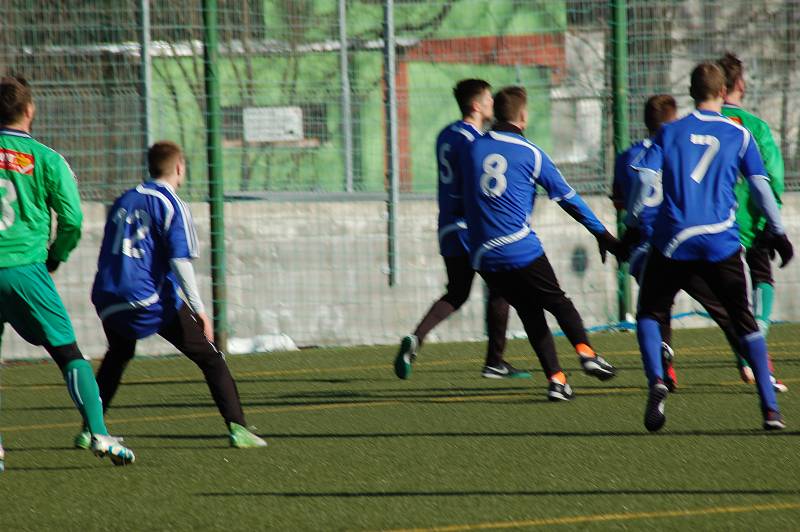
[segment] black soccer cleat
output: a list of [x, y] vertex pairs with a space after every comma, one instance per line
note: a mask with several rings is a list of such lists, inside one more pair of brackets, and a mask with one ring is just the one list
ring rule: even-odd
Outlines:
[[570, 385], [567, 383], [562, 384], [556, 380], [551, 380], [549, 384], [547, 396], [549, 400], [554, 402], [559, 401], [568, 401], [574, 398], [574, 393]]
[[650, 387], [645, 414], [644, 423], [647, 430], [651, 432], [655, 432], [661, 429], [665, 423], [666, 419], [665, 412], [665, 401], [669, 392], [668, 387], [660, 380]]
[[616, 375], [616, 371], [614, 367], [598, 354], [592, 357], [579, 356], [579, 360], [585, 373], [602, 381], [608, 380], [612, 378]]
[[764, 416], [763, 426], [764, 430], [772, 431], [785, 429], [786, 425], [781, 414], [779, 412], [768, 410]]
[[516, 369], [509, 363], [505, 361], [501, 361], [499, 364], [493, 365], [485, 365], [482, 370], [481, 376], [485, 378], [496, 379], [527, 378], [531, 378], [531, 373], [527, 371]]

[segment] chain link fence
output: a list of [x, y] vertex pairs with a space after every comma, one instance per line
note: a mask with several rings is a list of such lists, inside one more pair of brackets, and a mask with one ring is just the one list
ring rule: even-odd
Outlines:
[[[434, 140], [440, 128], [459, 117], [451, 90], [457, 79], [483, 77], [495, 86], [524, 85], [530, 94], [529, 138], [545, 149], [610, 228], [615, 216], [607, 196], [614, 159], [613, 134], [611, 2], [596, 0], [244, 0], [218, 2], [219, 71], [227, 289], [225, 303], [232, 349], [247, 350], [279, 345], [349, 344], [393, 342], [411, 328], [443, 288], [444, 272], [437, 253]], [[0, 71], [20, 73], [31, 79], [38, 111], [33, 134], [66, 156], [78, 175], [86, 214], [85, 237], [69, 264], [56, 276], [86, 352], [97, 357], [105, 346], [88, 297], [107, 206], [117, 194], [144, 178], [144, 148], [150, 140], [166, 138], [179, 142], [188, 154], [188, 182], [180, 194], [189, 200], [201, 235], [210, 236], [206, 120], [209, 105], [204, 88], [204, 3], [198, 0], [51, 1], [8, 0], [0, 40]], [[796, 50], [800, 27], [800, 0], [714, 1], [628, 1], [627, 52], [630, 139], [642, 137], [641, 108], [650, 94], [669, 91], [688, 112], [688, 74], [694, 64], [734, 50], [746, 63], [747, 107], [769, 122], [785, 157], [787, 189], [796, 190], [800, 182], [800, 78]], [[590, 326], [613, 323], [618, 314], [616, 270], [597, 261], [593, 239], [548, 202], [540, 203], [533, 222], [564, 285]], [[461, 340], [483, 338], [483, 294], [477, 285], [467, 306], [433, 332], [432, 339]], [[394, 16], [394, 78], [387, 80], [385, 18], [390, 5]], [[211, 261], [207, 248], [197, 267], [205, 297], [211, 299]], [[38, 355], [7, 333], [4, 357]], [[778, 318], [797, 319], [800, 312], [788, 296], [778, 301]], [[791, 230], [800, 205], [789, 196], [784, 211]], [[794, 291], [798, 280], [792, 269], [778, 279]], [[397, 128], [396, 153], [387, 150], [389, 125]], [[165, 346], [146, 342], [142, 351], [159, 353]], [[392, 183], [400, 199], [387, 210]], [[694, 309], [687, 300], [679, 308]]]

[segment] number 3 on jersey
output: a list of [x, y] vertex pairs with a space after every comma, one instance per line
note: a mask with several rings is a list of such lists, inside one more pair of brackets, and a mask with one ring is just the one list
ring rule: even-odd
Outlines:
[[[117, 225], [113, 247], [113, 253], [117, 255], [121, 253], [132, 258], [143, 258], [145, 254], [145, 250], [136, 246], [142, 241], [146, 239], [149, 233], [150, 227], [150, 215], [145, 211], [138, 209], [129, 214], [125, 208], [118, 209], [113, 218]], [[128, 228], [135, 229], [130, 236], [125, 236], [128, 232]]]
[[694, 144], [708, 146], [701, 157], [698, 163], [690, 175], [693, 180], [699, 183], [703, 180], [714, 157], [718, 152], [720, 147], [720, 143], [717, 137], [710, 135], [702, 135], [690, 134], [690, 141]]
[[2, 214], [0, 220], [0, 231], [4, 231], [13, 225], [16, 219], [16, 213], [13, 208], [12, 203], [17, 200], [17, 195], [15, 186], [13, 182], [7, 179], [0, 179], [0, 189], [5, 189], [5, 193], [0, 200], [2, 210]]
[[496, 153], [492, 153], [485, 157], [482, 164], [483, 172], [480, 179], [480, 185], [484, 194], [490, 197], [498, 197], [502, 195], [507, 187], [507, 180], [505, 173], [508, 167], [507, 159], [501, 155]]

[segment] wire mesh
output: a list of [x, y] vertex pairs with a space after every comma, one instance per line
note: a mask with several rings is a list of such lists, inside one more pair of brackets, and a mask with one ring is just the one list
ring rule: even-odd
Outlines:
[[[520, 84], [529, 91], [531, 123], [526, 135], [548, 153], [609, 228], [614, 224], [612, 205], [605, 197], [613, 168], [609, 1], [395, 0], [400, 192], [397, 219], [400, 284], [388, 287], [387, 230], [387, 169], [382, 0], [345, 0], [345, 21], [337, 0], [245, 0], [219, 3], [220, 80], [222, 95], [228, 319], [232, 337], [248, 340], [286, 335], [300, 345], [390, 342], [412, 328], [443, 287], [445, 278], [436, 243], [436, 173], [433, 145], [437, 132], [459, 114], [450, 89], [462, 77], [482, 77], [497, 87]], [[65, 155], [77, 173], [86, 214], [83, 242], [56, 278], [87, 354], [101, 355], [105, 345], [88, 297], [107, 205], [116, 195], [144, 177], [144, 146], [147, 135], [179, 141], [188, 156], [188, 182], [180, 194], [189, 201], [207, 248], [197, 265], [203, 296], [210, 300], [208, 185], [203, 78], [203, 20], [200, 0], [150, 0], [152, 83], [143, 85], [141, 0], [114, 2], [9, 0], [0, 37], [0, 71], [22, 73], [32, 80], [38, 112], [33, 134]], [[642, 137], [641, 109], [648, 95], [670, 91], [688, 111], [688, 73], [694, 64], [732, 49], [745, 61], [748, 88], [745, 105], [769, 123], [785, 157], [787, 188], [795, 190], [800, 182], [800, 80], [796, 44], [800, 30], [800, 0], [715, 1], [676, 0], [648, 2], [628, 1], [628, 54], [631, 139]], [[550, 203], [540, 202], [533, 222], [564, 286], [590, 326], [615, 321], [617, 311], [614, 267], [598, 263], [592, 238]], [[433, 338], [457, 340], [483, 336], [483, 294], [477, 283], [471, 299], [459, 313], [433, 332]], [[13, 338], [6, 338], [4, 357], [40, 355]], [[799, 229], [795, 196], [787, 193], [784, 211], [790, 231]], [[789, 297], [781, 297], [776, 317], [795, 320], [800, 312]], [[796, 273], [780, 272], [779, 282], [796, 289]], [[146, 353], [167, 349], [159, 344], [144, 344]], [[144, 115], [146, 97], [152, 114]]]

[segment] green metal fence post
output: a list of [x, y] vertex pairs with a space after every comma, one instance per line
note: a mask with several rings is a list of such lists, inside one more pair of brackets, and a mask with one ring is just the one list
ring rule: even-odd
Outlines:
[[386, 91], [385, 102], [385, 111], [387, 132], [386, 141], [388, 193], [387, 204], [387, 213], [388, 219], [387, 230], [389, 286], [396, 286], [399, 281], [399, 264], [397, 230], [397, 212], [399, 200], [399, 154], [397, 96], [396, 87], [396, 49], [394, 13], [394, 0], [384, 0], [384, 75]]
[[[611, 8], [612, 51], [612, 85], [614, 144], [615, 155], [627, 148], [630, 142], [629, 137], [629, 115], [627, 35], [627, 0], [611, 0], [610, 4]], [[625, 321], [630, 311], [631, 290], [627, 264], [618, 267], [618, 317], [620, 321]], [[622, 233], [624, 228], [621, 211], [617, 217], [617, 225], [618, 235]]]
[[218, 66], [218, 43], [217, 4], [216, 0], [203, 0], [204, 48], [204, 80], [206, 104], [206, 143], [208, 174], [211, 252], [211, 266], [214, 332], [217, 345], [224, 353], [227, 349], [226, 266], [224, 224], [224, 190], [222, 170], [221, 125], [220, 92]]

